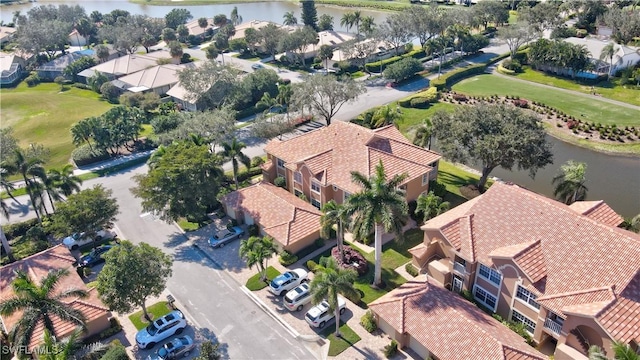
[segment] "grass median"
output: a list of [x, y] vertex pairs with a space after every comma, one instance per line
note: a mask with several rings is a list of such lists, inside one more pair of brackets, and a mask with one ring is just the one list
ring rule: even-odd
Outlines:
[[338, 355], [362, 339], [345, 323], [341, 321], [340, 324], [340, 329], [341, 337], [335, 337], [335, 323], [329, 324], [325, 328], [321, 333], [330, 343], [329, 351], [328, 352], [328, 356], [336, 356]]
[[[151, 316], [153, 320], [157, 319], [171, 312], [172, 310], [168, 305], [167, 301], [161, 301], [159, 302], [147, 307], [147, 313]], [[128, 316], [129, 319], [136, 328], [138, 330], [145, 328], [149, 323], [144, 317], [142, 309]]]
[[266, 273], [267, 277], [267, 281], [262, 281], [260, 278], [260, 274], [258, 273], [248, 279], [245, 285], [250, 291], [256, 291], [260, 290], [264, 288], [268, 285], [268, 281], [280, 275], [281, 274], [278, 270], [271, 266], [268, 266]]

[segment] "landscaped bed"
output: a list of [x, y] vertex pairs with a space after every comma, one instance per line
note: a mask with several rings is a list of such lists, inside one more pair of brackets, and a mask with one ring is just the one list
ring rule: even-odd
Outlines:
[[[167, 301], [161, 301], [159, 302], [147, 307], [147, 311], [153, 320], [158, 319], [174, 310], [169, 306]], [[140, 330], [144, 328], [149, 325], [149, 322], [144, 318], [143, 311], [141, 310], [132, 314], [128, 317], [137, 330]]]
[[335, 337], [335, 325], [334, 323], [327, 325], [325, 329], [321, 333], [322, 336], [326, 337], [326, 339], [330, 341], [330, 345], [329, 349], [328, 356], [336, 356], [338, 355], [362, 339], [345, 323], [341, 321], [340, 329], [341, 337]]
[[269, 266], [266, 272], [267, 278], [267, 282], [260, 280], [260, 273], [256, 274], [247, 280], [245, 286], [251, 291], [256, 291], [260, 290], [264, 288], [268, 285], [268, 281], [276, 277], [281, 274], [278, 270], [271, 266]]

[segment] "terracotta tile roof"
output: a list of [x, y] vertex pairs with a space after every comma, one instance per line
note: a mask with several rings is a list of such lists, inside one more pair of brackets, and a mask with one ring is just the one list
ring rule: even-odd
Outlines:
[[428, 248], [424, 243], [420, 243], [420, 244], [408, 250], [413, 256], [419, 257], [423, 257], [426, 252], [428, 249]]
[[[74, 298], [67, 298], [64, 302], [81, 311], [84, 315], [88, 323], [100, 317], [109, 316], [109, 311], [100, 300], [95, 289], [88, 289], [73, 267], [75, 260], [67, 248], [62, 245], [59, 245], [46, 250], [0, 268], [0, 299], [8, 299], [14, 296], [11, 284], [15, 276], [15, 270], [22, 270], [28, 273], [32, 279], [39, 281], [51, 271], [63, 268], [68, 269], [70, 274], [62, 279], [56, 288], [61, 291], [74, 288], [89, 290], [89, 297], [84, 299]], [[54, 316], [52, 318], [56, 334], [60, 338], [68, 336], [74, 329], [73, 325]], [[11, 316], [1, 317], [5, 327], [9, 331], [23, 314], [17, 313]], [[41, 322], [36, 328], [30, 346], [35, 347], [41, 343], [43, 335], [43, 326]]]
[[579, 213], [600, 222], [613, 226], [618, 226], [624, 222], [624, 219], [618, 214], [602, 200], [597, 201], [582, 201], [576, 202], [570, 205], [570, 208]]
[[[538, 300], [543, 305], [561, 312], [563, 307], [605, 301], [613, 296], [607, 290], [593, 293], [593, 289], [599, 289], [613, 287], [615, 296], [620, 296], [634, 278], [640, 269], [640, 235], [615, 227], [610, 217], [588, 216], [598, 212], [609, 213], [602, 204], [583, 204], [570, 207], [512, 184], [498, 182], [471, 204], [460, 209], [456, 208], [427, 222], [421, 229], [438, 229], [444, 234], [450, 231], [448, 224], [473, 214], [471, 245], [463, 241], [464, 229], [459, 226], [460, 240], [459, 251], [465, 259], [476, 259], [489, 266], [493, 264], [491, 256], [508, 252], [514, 252], [522, 246], [523, 251], [511, 257], [534, 282], [533, 286], [541, 296]], [[635, 296], [626, 301], [615, 301], [630, 309], [635, 308]], [[625, 323], [632, 321], [629, 316], [621, 316], [620, 322]], [[452, 236], [452, 243], [458, 242], [456, 236]], [[560, 297], [551, 301], [554, 294]], [[583, 216], [578, 210], [587, 211]], [[527, 243], [533, 246], [524, 248]]]
[[241, 210], [248, 213], [259, 224], [264, 231], [285, 247], [319, 230], [321, 212], [310, 204], [306, 202], [285, 190], [267, 182], [259, 183], [230, 193], [223, 197], [221, 201], [232, 208]]
[[411, 281], [390, 292], [369, 305], [370, 309], [387, 322], [400, 333], [408, 334], [429, 350], [437, 359], [476, 359], [480, 353], [486, 359], [546, 359], [547, 357], [525, 343], [522, 338], [496, 320], [486, 314], [474, 305], [458, 295], [447, 290], [431, 281], [426, 283]]
[[575, 307], [576, 305], [596, 303], [597, 302], [609, 302], [615, 300], [615, 295], [610, 287], [600, 287], [602, 288], [590, 289], [581, 291], [550, 295], [543, 295], [536, 300], [538, 303], [550, 309], [559, 315], [564, 316], [563, 310], [567, 307], [573, 307], [574, 313], [577, 309]]
[[461, 246], [460, 223], [460, 217], [452, 222], [442, 227], [440, 231], [449, 242], [456, 250], [460, 250]]
[[285, 163], [303, 163], [309, 167], [314, 174], [320, 174], [325, 170], [324, 183], [335, 185], [349, 192], [356, 192], [360, 189], [351, 180], [351, 172], [356, 171], [369, 175], [381, 159], [386, 169], [388, 177], [407, 172], [411, 178], [419, 177], [433, 169], [428, 165], [441, 158], [439, 154], [413, 145], [396, 129], [392, 126], [376, 130], [371, 130], [349, 122], [336, 121], [330, 125], [287, 140], [271, 140], [265, 147], [265, 152], [285, 161]]
[[629, 343], [633, 339], [636, 343], [640, 343], [640, 271], [638, 271], [634, 278], [618, 296], [615, 300], [596, 315], [597, 321], [616, 339], [625, 343]]

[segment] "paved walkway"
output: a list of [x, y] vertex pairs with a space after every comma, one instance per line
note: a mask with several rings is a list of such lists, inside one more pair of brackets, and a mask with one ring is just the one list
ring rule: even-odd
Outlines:
[[640, 106], [638, 106], [620, 101], [608, 98], [602, 96], [598, 96], [584, 93], [576, 91], [539, 83], [526, 80], [522, 79], [512, 76], [501, 74], [497, 72], [497, 67], [495, 67], [492, 72], [492, 76], [493, 75], [509, 79], [513, 81], [524, 83], [530, 85], [561, 92], [597, 101], [605, 102], [619, 106], [628, 108], [633, 109], [640, 112]]

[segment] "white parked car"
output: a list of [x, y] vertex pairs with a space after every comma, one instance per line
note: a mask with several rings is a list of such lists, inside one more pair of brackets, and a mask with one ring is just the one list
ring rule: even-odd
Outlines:
[[[329, 310], [329, 305], [326, 300], [311, 308], [305, 315], [305, 319], [310, 326], [320, 328], [324, 327], [328, 321], [332, 320], [335, 316], [335, 312]], [[346, 309], [346, 302], [344, 298], [338, 296], [338, 304], [340, 316], [344, 313]]]
[[[82, 246], [89, 244], [93, 242], [93, 238], [84, 236], [84, 232], [79, 234], [73, 234], [63, 239], [63, 243], [68, 249], [75, 250]], [[95, 237], [96, 241], [100, 241], [103, 239], [110, 239], [115, 237], [116, 235], [115, 233], [109, 230], [101, 230], [97, 232]]]
[[308, 283], [302, 283], [302, 284], [293, 289], [286, 293], [283, 301], [286, 308], [290, 311], [301, 311], [304, 305], [310, 302], [312, 298], [310, 290], [310, 287]]
[[154, 321], [145, 328], [139, 331], [136, 335], [136, 342], [139, 348], [144, 349], [151, 348], [160, 342], [175, 334], [180, 334], [187, 325], [184, 315], [181, 311], [176, 310]]
[[285, 272], [285, 273], [278, 276], [272, 280], [269, 287], [269, 291], [274, 294], [280, 296], [284, 295], [288, 291], [300, 285], [303, 281], [307, 280], [308, 274], [306, 270], [300, 268], [294, 270]]

